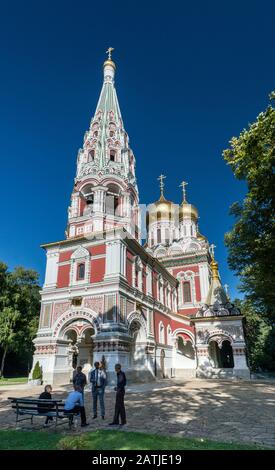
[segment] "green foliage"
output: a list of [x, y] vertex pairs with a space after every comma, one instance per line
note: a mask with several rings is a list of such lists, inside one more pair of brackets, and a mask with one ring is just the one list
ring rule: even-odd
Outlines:
[[272, 327], [265, 316], [260, 316], [255, 310], [251, 301], [249, 300], [238, 301], [238, 299], [234, 301], [235, 306], [240, 309], [245, 318], [244, 325], [247, 346], [248, 350], [249, 364], [250, 368], [254, 371], [265, 370], [275, 370], [275, 334], [274, 327]]
[[4, 366], [7, 352], [14, 351], [22, 356], [26, 354], [30, 355], [33, 351], [33, 346], [32, 341], [35, 335], [37, 329], [39, 316], [40, 302], [38, 279], [38, 275], [35, 271], [25, 269], [22, 267], [17, 267], [13, 272], [9, 272], [7, 267], [4, 263], [0, 262], [0, 344], [2, 356], [1, 365], [0, 378], [3, 374]]
[[[235, 224], [230, 232], [225, 235], [225, 242], [229, 252], [228, 260], [230, 268], [234, 270], [241, 280], [241, 291], [245, 293], [247, 299], [252, 302], [254, 313], [263, 316], [271, 323], [275, 321], [275, 291], [274, 287], [275, 269], [274, 261], [275, 257], [275, 109], [270, 105], [264, 112], [260, 113], [255, 122], [249, 125], [248, 129], [244, 129], [238, 137], [233, 137], [230, 142], [230, 148], [223, 152], [224, 159], [231, 168], [236, 178], [243, 180], [247, 183], [247, 193], [243, 201], [235, 202], [231, 208], [231, 212], [235, 217]], [[271, 97], [275, 97], [273, 92]]]
[[79, 436], [69, 436], [65, 437], [58, 442], [57, 449], [60, 450], [88, 450], [89, 448], [89, 442], [87, 438], [87, 436], [83, 435]]
[[39, 361], [37, 361], [34, 367], [32, 374], [32, 379], [35, 380], [42, 380], [43, 375], [42, 366], [40, 366]]
[[263, 446], [244, 443], [235, 442], [217, 442], [201, 438], [170, 437], [138, 432], [126, 432], [103, 430], [85, 433], [85, 437], [75, 436], [70, 436], [63, 438], [62, 434], [56, 433], [36, 431], [6, 430], [0, 430], [0, 450], [32, 450], [79, 449], [82, 444], [90, 450], [159, 450], [251, 450], [264, 449]]

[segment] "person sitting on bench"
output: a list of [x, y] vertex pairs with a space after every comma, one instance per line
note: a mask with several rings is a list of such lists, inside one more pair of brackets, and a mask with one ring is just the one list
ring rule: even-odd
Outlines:
[[65, 399], [64, 412], [65, 414], [72, 413], [76, 413], [81, 415], [81, 427], [84, 427], [89, 425], [86, 421], [86, 416], [83, 398], [82, 392], [82, 388], [78, 385], [74, 385], [74, 391], [70, 392], [66, 400]]
[[[40, 394], [39, 399], [47, 400], [51, 400], [52, 398], [51, 391], [52, 393], [52, 386], [50, 385], [46, 385], [43, 392]], [[40, 404], [42, 405], [38, 405], [38, 412], [40, 413], [44, 413], [53, 409], [53, 405], [49, 404]], [[49, 416], [47, 416], [44, 425], [44, 427], [47, 427], [49, 422], [53, 420], [53, 417]]]

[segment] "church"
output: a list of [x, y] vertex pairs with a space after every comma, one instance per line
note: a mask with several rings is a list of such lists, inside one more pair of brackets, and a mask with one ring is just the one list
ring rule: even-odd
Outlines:
[[182, 201], [178, 204], [167, 199], [164, 186], [165, 176], [160, 175], [160, 197], [143, 211], [139, 203], [139, 192], [135, 173], [136, 161], [124, 126], [114, 83], [116, 66], [112, 58], [113, 49], [109, 47], [107, 60], [103, 63], [103, 84], [94, 115], [77, 156], [77, 168], [69, 207], [65, 239], [42, 245], [46, 255], [46, 273], [41, 295], [41, 311], [38, 331], [34, 340], [35, 348], [33, 368], [37, 361], [42, 365], [44, 383], [59, 384], [69, 383], [77, 364], [87, 373], [95, 361], [102, 361], [107, 371], [109, 383], [114, 381], [114, 365], [119, 362], [130, 381], [145, 382], [168, 377], [184, 378], [201, 377], [207, 378], [232, 377], [249, 378], [242, 313], [232, 304], [221, 282], [213, 245], [198, 230], [198, 209], [188, 201], [186, 182], [182, 183]]

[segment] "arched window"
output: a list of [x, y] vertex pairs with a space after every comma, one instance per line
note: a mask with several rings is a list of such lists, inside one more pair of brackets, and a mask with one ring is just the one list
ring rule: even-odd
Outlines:
[[86, 200], [86, 204], [88, 205], [92, 205], [94, 201], [94, 195], [93, 193], [89, 195]]
[[115, 162], [116, 160], [116, 154], [115, 150], [110, 150], [110, 161], [111, 161]]
[[106, 213], [112, 215], [120, 215], [121, 213], [121, 206], [120, 202], [119, 189], [116, 185], [112, 184], [108, 185], [108, 190], [106, 196], [105, 205]]
[[184, 281], [183, 284], [183, 302], [186, 303], [190, 303], [192, 300], [191, 295], [191, 291], [190, 282], [188, 281]]
[[168, 325], [167, 330], [167, 341], [168, 345], [172, 345], [172, 331], [170, 325]]
[[184, 341], [182, 337], [180, 336], [178, 336], [178, 340], [177, 351], [181, 354], [191, 359], [194, 359], [195, 357], [195, 351], [191, 341]]
[[170, 231], [167, 227], [165, 230], [165, 242], [168, 243], [169, 243], [170, 239]]
[[79, 263], [77, 269], [77, 280], [84, 280], [85, 278], [85, 263]]
[[88, 156], [88, 160], [89, 162], [94, 161], [95, 155], [95, 150], [90, 150]]
[[163, 344], [165, 343], [164, 332], [164, 326], [162, 322], [160, 322], [159, 325], [159, 343]]
[[157, 230], [157, 243], [161, 243], [161, 230], [159, 227]]

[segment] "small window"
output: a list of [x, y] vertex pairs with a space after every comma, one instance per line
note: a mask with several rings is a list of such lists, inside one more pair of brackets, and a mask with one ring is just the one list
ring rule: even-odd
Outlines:
[[71, 304], [74, 306], [81, 306], [82, 302], [82, 298], [80, 297], [76, 297], [72, 299]]
[[86, 204], [88, 205], [92, 205], [94, 201], [94, 194], [92, 194], [88, 196], [86, 200]]
[[116, 152], [113, 150], [111, 150], [110, 153], [110, 161], [111, 161], [115, 162], [116, 158]]
[[77, 280], [84, 280], [85, 276], [85, 265], [84, 263], [80, 263], [77, 268]]
[[157, 243], [161, 243], [161, 229], [157, 229]]
[[89, 163], [90, 161], [94, 161], [95, 155], [95, 150], [90, 150], [88, 155], [88, 159]]
[[183, 282], [183, 299], [184, 303], [190, 303], [191, 301], [191, 293], [190, 282]]

